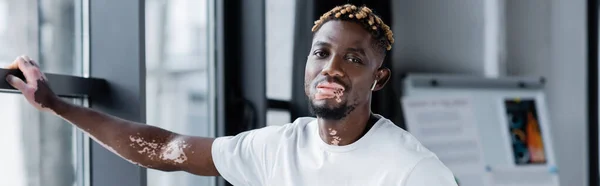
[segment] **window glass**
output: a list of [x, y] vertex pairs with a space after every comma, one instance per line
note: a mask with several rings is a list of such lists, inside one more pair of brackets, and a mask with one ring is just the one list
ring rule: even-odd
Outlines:
[[[208, 33], [209, 29], [208, 22], [208, 0], [147, 0], [145, 4], [146, 18], [146, 76], [147, 123], [182, 134], [198, 136], [214, 136], [214, 123], [211, 123], [209, 96], [208, 88], [211, 82], [211, 78], [208, 71], [209, 61], [208, 51], [209, 44]], [[175, 185], [182, 186], [215, 185], [215, 178], [198, 176], [183, 172], [164, 172], [153, 170], [148, 170], [148, 186], [168, 186]]]
[[12, 62], [16, 56], [23, 55], [27, 55], [31, 57], [39, 63], [43, 71], [50, 73], [54, 73], [70, 75], [82, 75], [81, 50], [80, 44], [81, 30], [81, 11], [80, 0], [0, 0], [0, 66]]
[[293, 45], [295, 10], [295, 0], [266, 0], [266, 17], [266, 68], [267, 98], [272, 99], [287, 100], [291, 100], [292, 84]]
[[271, 109], [267, 111], [267, 126], [276, 125], [282, 125], [287, 124], [291, 122], [290, 118], [291, 118], [290, 112], [286, 110], [279, 110]]
[[[0, 117], [3, 121], [0, 127], [0, 144], [3, 148], [0, 158], [0, 179], [3, 185], [26, 186], [63, 186], [82, 185], [83, 181], [80, 176], [84, 169], [78, 143], [75, 139], [80, 133], [71, 125], [60, 118], [48, 113], [41, 113], [27, 103], [20, 94], [6, 93], [0, 93]], [[15, 57], [25, 54], [31, 57], [41, 65], [42, 70], [48, 73], [56, 73], [70, 75], [82, 75], [81, 49], [74, 49], [81, 44], [82, 29], [78, 21], [82, 21], [81, 6], [80, 0], [0, 0], [0, 68], [14, 61]]]
[[38, 0], [39, 5], [38, 26], [39, 47], [38, 51], [40, 56], [36, 58], [44, 72], [81, 76], [82, 75], [81, 48], [81, 31], [80, 22], [82, 17], [79, 10], [81, 9], [80, 0]]
[[82, 154], [76, 153], [77, 148], [74, 142], [76, 131], [71, 124], [52, 114], [39, 112], [29, 104], [20, 94], [6, 93], [0, 93], [0, 102], [3, 104], [0, 108], [0, 118], [2, 118], [2, 124], [0, 127], [0, 144], [3, 153], [0, 153], [0, 164], [2, 167], [0, 170], [0, 179], [4, 185], [19, 186], [64, 186], [81, 185], [76, 177], [78, 169], [82, 164], [77, 156]]

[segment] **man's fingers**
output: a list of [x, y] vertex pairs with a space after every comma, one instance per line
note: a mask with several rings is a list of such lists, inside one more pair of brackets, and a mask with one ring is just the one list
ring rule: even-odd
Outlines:
[[27, 61], [31, 61], [32, 59], [25, 55], [24, 55], [20, 56], [20, 57]]
[[19, 63], [22, 63], [22, 59], [23, 60], [21, 56], [20, 56], [16, 58], [12, 63], [7, 66], [6, 65], [6, 69], [19, 69]]
[[14, 62], [10, 64], [5, 67], [7, 69], [18, 69], [18, 66], [16, 62]]
[[40, 70], [38, 66], [27, 56], [24, 55], [22, 56], [17, 57], [13, 63], [7, 66], [7, 69], [18, 69], [22, 72], [25, 77], [25, 80], [28, 84], [32, 86], [37, 87], [37, 81], [40, 79], [45, 79], [43, 74]]
[[27, 62], [25, 63], [32, 65], [36, 67], [39, 67], [37, 63], [32, 59], [28, 56], [24, 55], [20, 56]]
[[29, 57], [24, 55], [17, 57], [14, 62], [5, 67], [7, 69], [18, 69], [23, 70], [33, 66], [38, 67], [37, 63]]
[[22, 70], [33, 67], [32, 63], [28, 60], [29, 59], [25, 57], [27, 56], [20, 56], [17, 61], [18, 61], [19, 68]]
[[42, 78], [42, 74], [40, 70], [29, 61], [27, 60], [25, 56], [19, 56], [16, 61], [18, 68], [18, 69], [22, 71], [28, 84], [37, 87], [37, 80]]
[[12, 75], [7, 75], [6, 80], [10, 85], [22, 92], [24, 91], [27, 86], [27, 85], [24, 81], [17, 77]]

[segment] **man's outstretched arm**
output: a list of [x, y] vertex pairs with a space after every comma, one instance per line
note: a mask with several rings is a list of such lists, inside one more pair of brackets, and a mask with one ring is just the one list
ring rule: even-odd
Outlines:
[[55, 95], [48, 85], [45, 76], [39, 69], [38, 65], [26, 56], [20, 56], [7, 69], [18, 69], [22, 71], [26, 79], [25, 81], [10, 75], [6, 79], [12, 86], [19, 90], [32, 105], [42, 111], [51, 112], [65, 119], [90, 135], [96, 141], [112, 152], [133, 163], [149, 168], [166, 171], [186, 171], [197, 175], [214, 176], [219, 175], [212, 160], [211, 150], [214, 139], [209, 138], [186, 136], [174, 133], [157, 127], [125, 120], [102, 113], [91, 109], [74, 105], [63, 101]]

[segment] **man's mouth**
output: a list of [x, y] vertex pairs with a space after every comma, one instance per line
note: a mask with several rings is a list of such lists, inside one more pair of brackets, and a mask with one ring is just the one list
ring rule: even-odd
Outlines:
[[341, 85], [337, 83], [325, 82], [321, 83], [319, 83], [316, 88], [317, 89], [317, 93], [315, 94], [315, 98], [316, 100], [327, 99], [335, 98], [337, 102], [341, 102], [341, 98], [345, 89], [344, 86]]

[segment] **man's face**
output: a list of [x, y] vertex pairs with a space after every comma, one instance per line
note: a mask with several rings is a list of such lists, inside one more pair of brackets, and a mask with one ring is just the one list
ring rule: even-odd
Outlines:
[[373, 47], [373, 40], [371, 35], [361, 25], [352, 22], [332, 20], [324, 24], [314, 35], [311, 49], [307, 61], [305, 71], [305, 92], [308, 97], [311, 110], [317, 117], [334, 120], [338, 120], [344, 117], [356, 107], [363, 104], [369, 104], [371, 88], [374, 82], [376, 76], [376, 72], [384, 58]]

